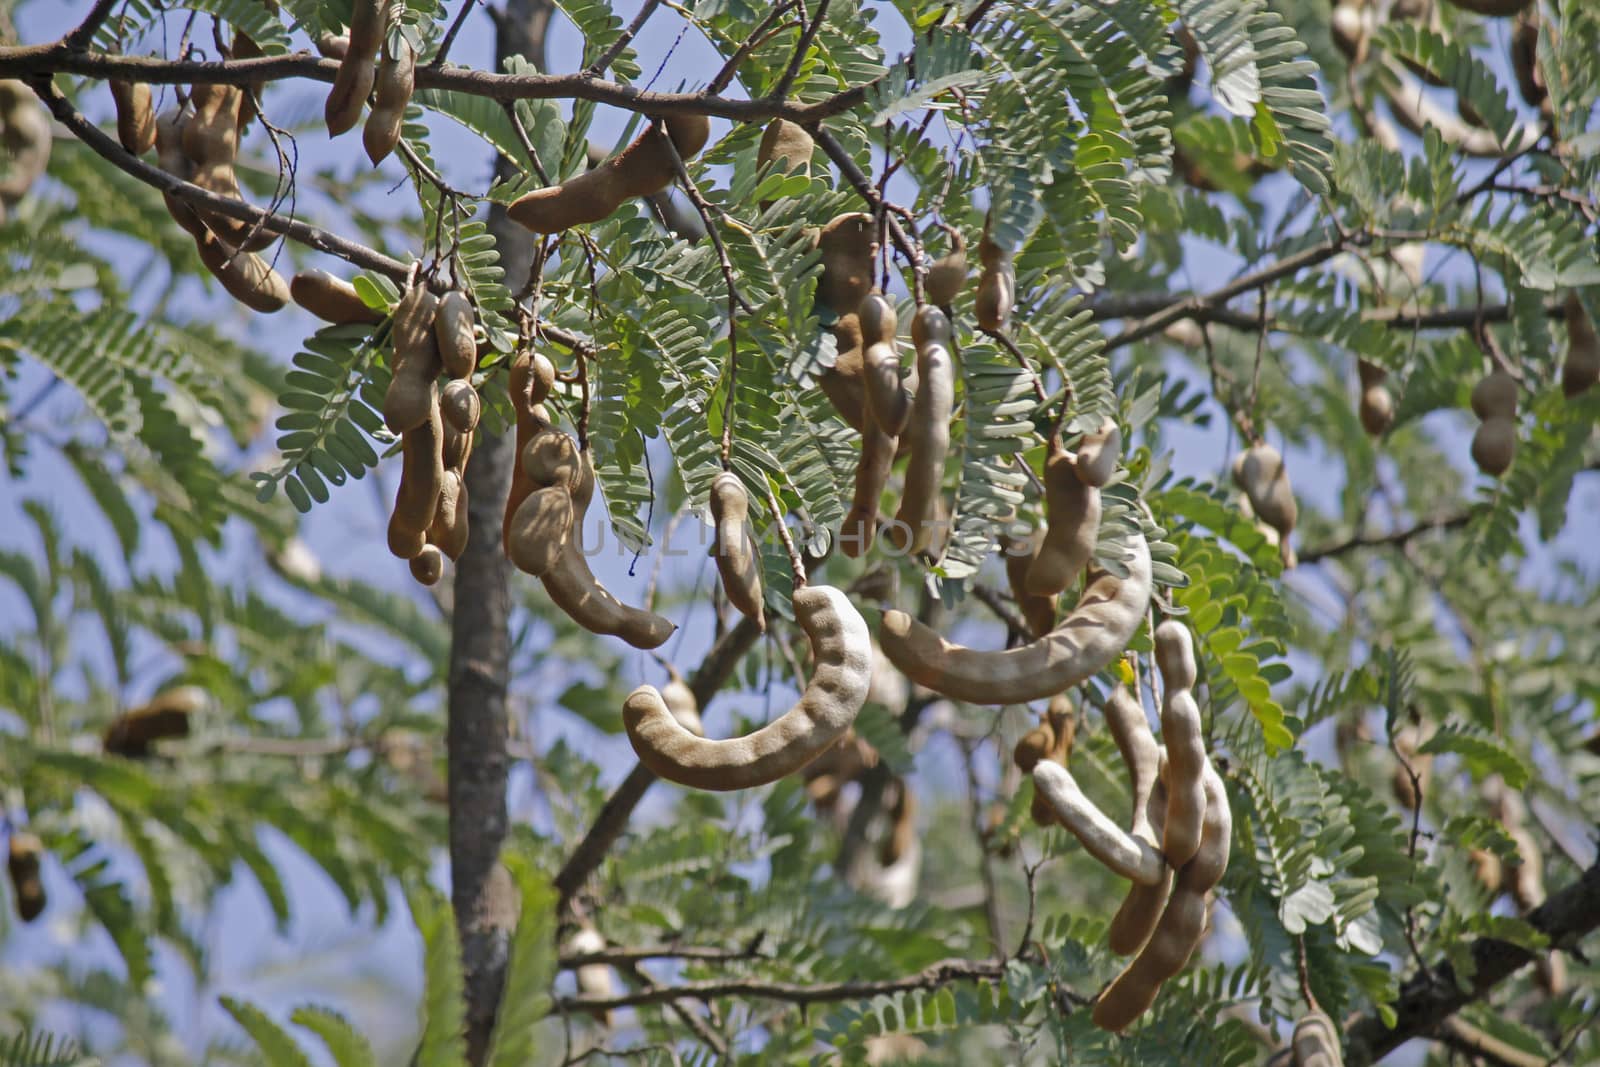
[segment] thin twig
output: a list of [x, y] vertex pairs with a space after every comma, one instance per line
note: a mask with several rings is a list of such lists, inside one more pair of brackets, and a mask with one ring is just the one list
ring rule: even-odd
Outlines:
[[785, 512], [772, 488], [770, 479], [763, 479], [767, 502], [773, 519], [774, 526], [788, 554], [791, 568], [794, 578], [794, 587], [797, 591], [807, 584], [807, 575], [802, 556], [797, 549], [784, 520]]
[[765, 17], [751, 32], [725, 63], [708, 85], [707, 92], [721, 93], [732, 81], [743, 62], [775, 32], [772, 28], [777, 21], [801, 0], [784, 0], [784, 2], [774, 5]]
[[81, 23], [63, 39], [62, 44], [65, 48], [76, 51], [86, 50], [95, 35], [104, 23], [119, 0], [95, 0], [94, 5]]
[[462, 7], [449, 27], [440, 44], [438, 51], [428, 65], [429, 68], [439, 68], [443, 66], [459, 32], [477, 0], [463, 0]]
[[586, 75], [597, 78], [603, 76], [605, 71], [625, 49], [660, 5], [661, 0], [645, 0], [631, 23], [626, 27], [617, 40], [584, 71]]
[[813, 18], [803, 31], [788, 65], [770, 96], [773, 101], [784, 101], [796, 78], [805, 56], [825, 20], [830, 0], [818, 0], [817, 10]]

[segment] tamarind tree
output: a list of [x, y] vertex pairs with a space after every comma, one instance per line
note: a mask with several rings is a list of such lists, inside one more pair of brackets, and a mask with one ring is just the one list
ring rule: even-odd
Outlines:
[[[10, 875], [0, 947], [0, 1062], [559, 1064], [594, 1062], [1419, 1063], [1552, 1064], [1600, 1061], [1599, 919], [1600, 471], [1600, 6], [1580, 0], [627, 0], [0, 0], [0, 508], [0, 823]], [[288, 984], [238, 964], [268, 954]]]

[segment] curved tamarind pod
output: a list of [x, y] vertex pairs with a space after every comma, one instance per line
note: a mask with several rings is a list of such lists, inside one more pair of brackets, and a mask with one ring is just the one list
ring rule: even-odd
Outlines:
[[451, 290], [439, 299], [433, 322], [436, 341], [444, 371], [453, 379], [468, 378], [477, 367], [477, 345], [474, 334], [475, 316], [470, 300], [461, 290]]
[[[603, 998], [612, 996], [614, 991], [611, 967], [602, 963], [589, 963], [575, 968], [575, 977], [579, 993], [584, 995]], [[593, 926], [583, 925], [570, 936], [562, 947], [564, 953], [576, 955], [587, 955], [603, 952], [607, 947], [606, 939]], [[610, 1009], [600, 1009], [589, 1013], [600, 1023], [609, 1026], [611, 1022]]]
[[829, 812], [836, 806], [845, 785], [860, 778], [863, 772], [877, 766], [879, 762], [878, 751], [849, 727], [833, 745], [826, 748], [820, 756], [805, 765], [801, 772], [805, 781], [808, 797], [819, 812]]
[[968, 265], [965, 240], [958, 230], [951, 235], [952, 249], [930, 265], [925, 281], [925, 292], [929, 302], [942, 308], [948, 308], [966, 285], [968, 273]]
[[1600, 337], [1576, 293], [1568, 291], [1564, 304], [1568, 351], [1562, 370], [1562, 384], [1564, 395], [1570, 398], [1580, 395], [1600, 381]]
[[715, 525], [714, 554], [726, 597], [742, 614], [754, 622], [759, 632], [766, 631], [760, 566], [748, 525], [749, 502], [744, 486], [733, 472], [723, 471], [714, 478], [710, 491], [710, 508]]
[[1046, 716], [1019, 739], [1013, 749], [1012, 757], [1014, 765], [1024, 773], [1031, 773], [1038, 763], [1048, 757], [1055, 745], [1054, 727]]
[[1097, 996], [1091, 1017], [1097, 1026], [1110, 1031], [1122, 1031], [1149, 1008], [1164, 982], [1182, 971], [1203, 935], [1207, 916], [1207, 897], [1226, 871], [1231, 844], [1232, 817], [1222, 780], [1213, 768], [1206, 776], [1206, 820], [1201, 849], [1190, 862], [1178, 871], [1171, 895], [1150, 939], [1125, 969]]
[[1120, 653], [1143, 620], [1151, 595], [1151, 560], [1144, 536], [1135, 533], [1128, 543], [1134, 557], [1127, 564], [1127, 579], [1099, 573], [1089, 584], [1073, 611], [1045, 636], [1019, 647], [1002, 651], [980, 651], [955, 644], [903, 612], [885, 611], [878, 636], [885, 654], [911, 681], [951, 698], [984, 705], [1021, 703], [1054, 695], [1080, 683], [1097, 673]]
[[[191, 98], [195, 111], [182, 126], [182, 150], [193, 164], [192, 183], [214, 194], [242, 201], [244, 197], [235, 173], [243, 92], [239, 87], [201, 83], [194, 86]], [[252, 223], [197, 207], [194, 211], [207, 227], [230, 245], [252, 252], [265, 249], [278, 239], [278, 235]]]
[[388, 544], [391, 552], [399, 558], [413, 559], [423, 551], [427, 533], [434, 520], [444, 481], [442, 449], [442, 421], [436, 404], [432, 404], [422, 424], [404, 432], [402, 436], [402, 472], [394, 508], [388, 528]]
[[254, 253], [236, 249], [214, 234], [208, 232], [196, 238], [199, 258], [232, 297], [253, 310], [264, 313], [276, 312], [286, 306], [290, 298], [289, 285], [266, 261]]
[[[184, 110], [174, 107], [163, 113], [157, 120], [156, 147], [159, 166], [168, 173], [185, 181], [192, 175], [193, 167], [182, 148], [182, 134], [189, 117]], [[179, 226], [198, 239], [208, 231], [189, 204], [171, 193], [163, 191], [163, 199], [168, 212]]]
[[1387, 372], [1383, 367], [1358, 357], [1357, 367], [1361, 390], [1358, 414], [1364, 430], [1371, 436], [1381, 436], [1393, 425], [1395, 408], [1392, 396], [1386, 386]]
[[1517, 13], [1510, 41], [1510, 55], [1512, 68], [1522, 97], [1529, 106], [1538, 108], [1548, 116], [1550, 105], [1547, 86], [1538, 59], [1538, 47], [1542, 18], [1536, 6]]
[[1295, 567], [1296, 559], [1289, 540], [1297, 521], [1297, 505], [1281, 454], [1269, 443], [1261, 441], [1240, 452], [1234, 460], [1232, 471], [1235, 482], [1244, 491], [1255, 514], [1279, 534], [1280, 553], [1285, 567]]
[[1342, 1067], [1343, 1061], [1338, 1032], [1332, 1020], [1320, 1011], [1314, 1011], [1298, 1019], [1293, 1030], [1291, 1041], [1294, 1067]]
[[35, 834], [14, 829], [10, 836], [8, 851], [8, 874], [12, 884], [17, 913], [22, 922], [31, 922], [41, 914], [48, 901], [40, 873], [43, 843]]
[[348, 36], [329, 33], [323, 33], [313, 37], [313, 45], [321, 56], [332, 59], [342, 61], [348, 53], [350, 45], [350, 40]]
[[575, 513], [570, 492], [565, 486], [553, 485], [536, 489], [526, 497], [514, 513], [507, 537], [506, 550], [509, 559], [520, 570], [535, 577], [543, 577], [551, 571], [571, 540]]
[[[515, 454], [520, 457], [528, 442], [552, 425], [542, 404], [554, 385], [555, 369], [548, 359], [541, 354], [525, 350], [517, 356], [509, 370], [508, 381], [509, 396], [516, 415]], [[509, 553], [509, 531], [516, 511], [529, 494], [537, 487], [525, 473], [520, 461], [514, 464], [502, 522], [502, 542]]]
[[119, 141], [126, 150], [136, 155], [143, 155], [153, 148], [155, 140], [155, 119], [151, 89], [148, 84], [112, 78], [109, 83], [116, 109]]
[[403, 294], [395, 309], [392, 331], [393, 353], [391, 381], [384, 398], [383, 415], [389, 430], [401, 433], [421, 425], [436, 408], [436, 380], [440, 370], [440, 359], [433, 329], [433, 321], [437, 300], [420, 280]]
[[536, 487], [558, 486], [568, 492], [575, 494], [587, 475], [584, 461], [575, 441], [564, 432], [548, 427], [532, 437], [519, 453], [519, 461], [525, 474]]
[[371, 92], [376, 78], [375, 62], [379, 54], [388, 20], [389, 0], [353, 0], [348, 44], [333, 85], [325, 101], [325, 122], [331, 137], [337, 137], [354, 127]]
[[626, 699], [623, 714], [627, 734], [642, 763], [663, 778], [692, 788], [725, 791], [764, 785], [800, 769], [827, 750], [851, 726], [865, 700], [871, 672], [871, 637], [864, 620], [842, 591], [828, 586], [806, 586], [793, 593], [794, 616], [810, 641], [815, 668], [799, 702], [774, 721], [743, 737], [717, 741], [695, 737], [672, 717], [661, 696], [652, 686], [640, 686]]
[[975, 304], [976, 317], [981, 329], [990, 332], [1005, 332], [1008, 328], [1015, 301], [1016, 278], [1012, 252], [992, 242], [986, 231], [980, 242], [979, 250], [982, 266]]
[[1060, 446], [1059, 440], [1053, 442], [1044, 472], [1047, 524], [1039, 550], [1027, 572], [1025, 586], [1030, 595], [1045, 596], [1059, 594], [1074, 582], [1092, 557], [1097, 540], [1102, 510], [1099, 490], [1080, 479], [1076, 473], [1074, 457]]
[[1517, 14], [1527, 7], [1532, 0], [1447, 0], [1451, 5], [1476, 14], [1494, 17], [1504, 17]]
[[859, 315], [865, 347], [863, 353], [863, 382], [867, 409], [876, 425], [886, 434], [897, 437], [906, 429], [913, 403], [912, 391], [902, 382], [900, 357], [894, 342], [897, 324], [894, 306], [882, 295], [874, 293], [867, 296], [861, 303]]
[[669, 672], [669, 681], [661, 690], [662, 699], [676, 721], [691, 733], [698, 737], [704, 737], [704, 730], [699, 711], [698, 703], [692, 690], [676, 669], [669, 664], [667, 668]]
[[1057, 597], [1031, 594], [1026, 590], [1026, 577], [1043, 541], [1043, 531], [1036, 530], [1026, 541], [1006, 535], [1001, 536], [1000, 545], [1009, 584], [1016, 604], [1030, 632], [1028, 636], [1036, 638], [1048, 633], [1055, 625]]
[[[937, 340], [938, 330], [933, 328], [917, 353], [918, 384], [905, 437], [910, 443], [910, 455], [904, 477], [904, 487], [895, 525], [889, 528], [889, 538], [899, 551], [915, 552], [927, 549], [934, 534], [933, 519], [950, 443], [950, 426], [954, 403], [954, 368], [948, 348]], [[918, 311], [919, 321], [928, 313], [943, 319], [943, 314], [929, 305]]]
[[443, 461], [446, 467], [456, 471], [464, 476], [474, 443], [474, 434], [460, 432], [449, 422], [447, 416], [444, 426]]
[[382, 321], [383, 313], [365, 305], [353, 285], [328, 272], [316, 269], [297, 272], [290, 281], [290, 293], [294, 302], [325, 321], [336, 324], [376, 324]]
[[430, 542], [435, 545], [452, 561], [458, 560], [465, 549], [469, 533], [467, 501], [467, 494], [462, 471], [446, 464], [438, 505], [427, 535]]
[[426, 586], [434, 586], [443, 575], [443, 553], [438, 546], [430, 543], [424, 545], [420, 553], [408, 561], [411, 573], [415, 580]]
[[[1141, 705], [1124, 686], [1119, 685], [1112, 692], [1105, 706], [1105, 720], [1129, 773], [1132, 795], [1129, 836], [1157, 848], [1162, 835], [1152, 823], [1149, 810], [1155, 801], [1161, 763], [1161, 754]], [[1108, 948], [1119, 955], [1132, 955], [1141, 949], [1153, 931], [1171, 891], [1172, 870], [1170, 865], [1161, 879], [1153, 886], [1132, 885], [1110, 924], [1107, 937]], [[1164, 813], [1166, 805], [1163, 797], [1159, 808]]]
[[765, 129], [757, 151], [757, 172], [769, 164], [776, 162], [783, 173], [808, 172], [814, 151], [814, 139], [804, 127], [781, 118], [774, 118]]
[[1205, 775], [1210, 765], [1206, 755], [1200, 714], [1191, 692], [1198, 678], [1190, 633], [1181, 623], [1169, 619], [1155, 629], [1155, 657], [1165, 685], [1161, 715], [1163, 738], [1168, 755], [1167, 780], [1169, 799], [1161, 851], [1174, 868], [1181, 868], [1200, 848], [1206, 805]]
[[456, 379], [447, 383], [441, 391], [440, 401], [442, 414], [448, 427], [459, 434], [469, 435], [474, 432], [481, 416], [481, 401], [476, 389], [466, 379]]
[[822, 272], [818, 280], [815, 297], [816, 303], [840, 316], [854, 313], [873, 287], [873, 269], [878, 250], [874, 220], [870, 214], [856, 212], [837, 215], [823, 227], [818, 237], [818, 246], [821, 254]]
[[372, 107], [363, 129], [363, 146], [374, 167], [395, 150], [401, 137], [404, 114], [414, 92], [416, 53], [411, 43], [402, 36], [397, 51], [391, 53], [386, 40], [382, 58], [375, 77], [376, 93]]
[[911, 335], [914, 347], [919, 350], [926, 345], [935, 344], [948, 348], [952, 345], [952, 331], [949, 319], [941, 309], [932, 305], [926, 304], [919, 308], [913, 318], [911, 326]]
[[1069, 770], [1051, 760], [1041, 760], [1032, 771], [1036, 789], [1049, 801], [1058, 821], [1076, 836], [1088, 852], [1114, 873], [1142, 885], [1157, 885], [1162, 879], [1166, 864], [1160, 852], [1148, 842], [1132, 837], [1110, 820], [1079, 788]]
[[839, 318], [830, 329], [835, 339], [836, 353], [834, 365], [824, 370], [818, 377], [819, 384], [841, 418], [858, 432], [864, 432], [868, 422], [865, 409], [865, 397], [862, 335], [858, 316], [853, 312]]
[[662, 191], [672, 183], [675, 173], [671, 149], [675, 148], [680, 158], [687, 160], [699, 153], [709, 136], [709, 123], [704, 115], [671, 115], [663, 121], [664, 131], [654, 123], [618, 155], [560, 184], [531, 191], [512, 203], [507, 210], [508, 217], [535, 233], [558, 233], [580, 224], [598, 222], [613, 213], [629, 198], [648, 196]]
[[1121, 432], [1114, 419], [1107, 418], [1096, 431], [1085, 435], [1078, 448], [1073, 470], [1080, 481], [1097, 489], [1103, 487], [1114, 475], [1121, 452]]
[[840, 548], [849, 558], [858, 558], [871, 548], [877, 533], [880, 501], [896, 455], [897, 438], [886, 433], [874, 422], [862, 427], [862, 449], [857, 465], [851, 506], [841, 525], [839, 537]]

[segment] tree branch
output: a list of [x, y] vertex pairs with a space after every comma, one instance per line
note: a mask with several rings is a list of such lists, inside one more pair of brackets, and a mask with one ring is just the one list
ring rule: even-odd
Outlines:
[[1477, 511], [1474, 507], [1454, 514], [1430, 519], [1406, 528], [1380, 535], [1355, 535], [1344, 540], [1301, 552], [1298, 557], [1301, 564], [1306, 565], [1341, 555], [1355, 549], [1367, 547], [1402, 547], [1416, 537], [1433, 532], [1455, 529], [1465, 525]]
[[[1376, 1015], [1362, 1017], [1347, 1029], [1348, 1060], [1353, 1064], [1375, 1063], [1410, 1039], [1430, 1034], [1461, 1007], [1488, 994], [1496, 985], [1536, 959], [1535, 953], [1505, 941], [1486, 937], [1475, 939], [1469, 950], [1476, 970], [1462, 988], [1450, 963], [1444, 961], [1406, 981], [1394, 1006], [1397, 1021], [1391, 1029]], [[1526, 916], [1527, 922], [1549, 938], [1552, 947], [1565, 947], [1574, 944], [1600, 925], [1600, 861], [1595, 863], [1574, 883], [1556, 893]]]
[[[1361, 314], [1362, 321], [1379, 323], [1390, 328], [1409, 331], [1456, 329], [1469, 329], [1479, 322], [1507, 322], [1511, 316], [1511, 309], [1506, 304], [1495, 304], [1482, 307], [1448, 307], [1414, 311], [1392, 308], [1365, 309]], [[1102, 299], [1089, 305], [1088, 309], [1097, 321], [1137, 318], [1166, 310], [1174, 305], [1170, 294], [1148, 293]], [[1262, 328], [1258, 314], [1200, 303], [1201, 296], [1181, 299], [1182, 311], [1176, 318], [1191, 320], [1199, 324], [1217, 324], [1247, 333]], [[1544, 306], [1547, 317], [1559, 320], [1565, 317], [1564, 304], [1556, 302]], [[1294, 333], [1293, 329], [1269, 316], [1266, 327], [1273, 332]]]
[[62, 40], [61, 47], [76, 51], [86, 50], [97, 32], [107, 19], [118, 0], [97, 0], [82, 22]]

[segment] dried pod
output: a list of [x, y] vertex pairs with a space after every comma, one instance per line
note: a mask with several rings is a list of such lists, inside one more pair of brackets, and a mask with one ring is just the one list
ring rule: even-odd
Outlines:
[[1569, 398], [1580, 395], [1592, 387], [1600, 377], [1600, 338], [1582, 303], [1575, 292], [1568, 292], [1564, 305], [1568, 349], [1562, 370], [1562, 385], [1564, 394]]
[[431, 543], [424, 545], [419, 554], [409, 560], [409, 568], [415, 580], [426, 586], [433, 586], [441, 579], [443, 571], [443, 555], [439, 547]]
[[442, 366], [432, 324], [438, 301], [423, 282], [418, 281], [403, 294], [395, 310], [392, 331], [393, 353], [391, 381], [384, 398], [383, 411], [385, 422], [391, 431], [401, 433], [421, 425], [437, 407], [436, 380]]
[[975, 311], [979, 327], [987, 332], [1002, 333], [1008, 330], [1015, 301], [1016, 278], [1012, 251], [995, 244], [986, 230], [979, 246], [982, 268], [976, 298]]
[[781, 118], [774, 118], [765, 129], [758, 148], [757, 159], [757, 171], [776, 161], [783, 173], [809, 173], [810, 164], [814, 151], [814, 140], [809, 132], [802, 126]]
[[394, 151], [400, 140], [405, 111], [414, 93], [416, 53], [410, 42], [403, 35], [398, 37], [398, 48], [392, 49], [388, 46], [396, 41], [393, 37], [385, 44], [384, 53], [375, 78], [376, 90], [373, 106], [363, 129], [363, 146], [370, 160], [375, 166]]
[[668, 709], [680, 725], [696, 736], [704, 736], [704, 728], [699, 712], [698, 702], [691, 688], [674, 668], [668, 665], [670, 680], [661, 690], [661, 695]]
[[[542, 404], [554, 386], [555, 368], [545, 356], [523, 349], [513, 360], [508, 373], [508, 395], [516, 415], [515, 454], [520, 456], [528, 442], [552, 425]], [[503, 517], [502, 530], [503, 544], [509, 553], [509, 532], [515, 513], [525, 498], [537, 488], [524, 472], [520, 462], [514, 464]]]
[[851, 728], [814, 760], [806, 764], [801, 773], [805, 781], [808, 797], [819, 812], [828, 812], [835, 808], [845, 785], [858, 779], [863, 772], [877, 766], [879, 759], [877, 751]]
[[1358, 413], [1363, 428], [1368, 435], [1376, 437], [1385, 434], [1393, 424], [1395, 413], [1394, 401], [1386, 385], [1387, 371], [1379, 365], [1358, 358], [1357, 365], [1361, 391]]
[[[600, 962], [579, 965], [574, 971], [579, 994], [603, 999], [613, 996], [615, 992], [611, 967]], [[573, 955], [589, 955], [604, 952], [607, 947], [606, 939], [592, 926], [584, 925], [574, 932], [563, 948], [564, 952]], [[596, 1020], [607, 1026], [611, 1025], [611, 1013], [607, 1008], [590, 1012]]]
[[1030, 637], [1037, 638], [1049, 632], [1055, 624], [1057, 598], [1053, 595], [1037, 595], [1027, 592], [1026, 577], [1038, 554], [1044, 538], [1043, 530], [1036, 530], [1026, 541], [1003, 534], [1000, 543], [1008, 580], [1014, 600], [1028, 627]]
[[873, 287], [873, 272], [878, 249], [874, 221], [871, 215], [857, 212], [839, 215], [829, 221], [820, 232], [818, 243], [821, 254], [822, 272], [818, 280], [815, 299], [818, 304], [840, 316], [855, 313]]
[[382, 321], [384, 313], [366, 306], [353, 285], [328, 272], [320, 270], [306, 270], [295, 274], [290, 282], [290, 295], [296, 303], [325, 321], [336, 324], [376, 324]]
[[902, 778], [895, 778], [894, 783], [895, 799], [888, 812], [892, 822], [890, 832], [882, 842], [878, 854], [878, 863], [885, 868], [892, 867], [911, 851], [916, 841], [916, 800], [907, 782]]
[[434, 520], [444, 481], [445, 473], [442, 456], [442, 422], [436, 403], [431, 403], [422, 424], [407, 430], [402, 434], [402, 472], [388, 529], [388, 546], [395, 556], [410, 560], [423, 553], [427, 533]]
[[871, 637], [863, 619], [843, 592], [828, 586], [805, 586], [793, 595], [794, 616], [811, 643], [814, 670], [798, 703], [774, 721], [744, 737], [716, 741], [696, 737], [675, 720], [655, 688], [642, 685], [627, 698], [623, 714], [627, 734], [642, 763], [665, 779], [695, 788], [724, 791], [764, 785], [796, 771], [822, 754], [850, 727], [865, 700], [871, 673]]
[[1503, 475], [1509, 468], [1515, 456], [1516, 436], [1516, 422], [1509, 418], [1494, 415], [1481, 423], [1474, 434], [1470, 450], [1473, 461], [1483, 473], [1496, 477]]
[[1235, 482], [1245, 493], [1255, 514], [1278, 534], [1280, 551], [1285, 567], [1294, 567], [1296, 560], [1289, 539], [1296, 525], [1298, 510], [1283, 458], [1275, 448], [1261, 440], [1241, 452], [1234, 460], [1232, 471]]
[[573, 495], [583, 483], [586, 468], [575, 442], [566, 434], [551, 427], [531, 436], [519, 453], [519, 467], [532, 490], [517, 507], [506, 532], [506, 554], [517, 568], [535, 577], [542, 577], [550, 571], [572, 540], [572, 528], [577, 515]]
[[929, 266], [925, 282], [925, 293], [929, 302], [942, 308], [949, 308], [966, 284], [968, 275], [968, 265], [965, 240], [958, 230], [951, 233], [951, 250]]
[[558, 233], [577, 225], [600, 221], [614, 212], [629, 198], [654, 195], [669, 187], [675, 176], [672, 151], [686, 161], [699, 153], [709, 136], [709, 123], [704, 115], [674, 115], [646, 129], [629, 147], [611, 159], [560, 184], [528, 192], [507, 208], [508, 217], [536, 233]]
[[134, 759], [141, 759], [150, 756], [150, 745], [156, 741], [184, 738], [190, 736], [190, 718], [204, 709], [207, 703], [205, 692], [196, 686], [180, 686], [158, 694], [149, 701], [122, 714], [108, 725], [102, 736], [103, 750], [108, 753]]
[[324, 33], [316, 35], [313, 39], [313, 45], [321, 56], [332, 59], [342, 61], [348, 53], [350, 45], [350, 40], [348, 36]]
[[1332, 1020], [1320, 1011], [1314, 1011], [1298, 1019], [1293, 1030], [1291, 1041], [1294, 1067], [1342, 1067], [1343, 1061], [1338, 1030]]
[[0, 219], [4, 218], [3, 208], [21, 199], [47, 170], [53, 146], [53, 133], [49, 115], [27, 84], [17, 79], [0, 79], [0, 160], [5, 164], [0, 170]]
[[760, 633], [766, 630], [763, 601], [760, 562], [748, 523], [749, 502], [745, 488], [736, 475], [725, 470], [716, 476], [710, 490], [710, 507], [715, 527], [714, 554], [726, 596], [736, 609], [753, 621]]
[[[194, 86], [191, 96], [194, 112], [182, 125], [181, 136], [182, 151], [192, 165], [191, 182], [208, 192], [242, 202], [243, 195], [235, 173], [243, 92], [239, 87], [201, 83]], [[277, 240], [277, 234], [255, 224], [195, 206], [194, 211], [207, 227], [227, 244], [251, 252], [266, 248]]]
[[151, 88], [147, 84], [111, 78], [109, 85], [116, 108], [119, 141], [126, 150], [135, 155], [142, 155], [154, 148], [156, 128]]
[[1087, 851], [1115, 874], [1145, 886], [1157, 886], [1165, 878], [1167, 868], [1161, 852], [1147, 841], [1132, 836], [1121, 829], [1081, 792], [1069, 770], [1051, 760], [1042, 760], [1035, 766], [1032, 773], [1036, 789], [1046, 798], [1060, 823], [1076, 836]]
[[[1161, 764], [1161, 751], [1154, 738], [1142, 706], [1126, 687], [1119, 685], [1111, 692], [1105, 707], [1105, 720], [1129, 773], [1132, 790], [1129, 836], [1156, 847], [1164, 834], [1165, 825], [1158, 831], [1152, 821], [1149, 810], [1155, 804]], [[1107, 946], [1118, 955], [1132, 955], [1144, 946], [1154, 929], [1170, 893], [1172, 873], [1170, 866], [1162, 879], [1152, 886], [1133, 884], [1108, 928]], [[1166, 812], [1166, 800], [1162, 797], [1159, 812]]]
[[336, 137], [352, 129], [360, 117], [376, 78], [375, 64], [382, 46], [388, 19], [390, 0], [353, 0], [348, 43], [340, 62], [340, 66], [325, 103], [325, 122], [330, 135]]
[[1206, 792], [1204, 784], [1211, 765], [1205, 751], [1200, 713], [1191, 691], [1198, 677], [1191, 636], [1183, 624], [1169, 619], [1155, 629], [1155, 657], [1165, 685], [1161, 715], [1163, 739], [1168, 757], [1167, 775], [1168, 803], [1161, 851], [1174, 868], [1182, 868], [1200, 848], [1205, 816]]
[[983, 705], [1018, 703], [1055, 696], [1097, 673], [1120, 654], [1145, 617], [1151, 594], [1151, 561], [1146, 540], [1135, 532], [1128, 541], [1127, 578], [1100, 573], [1092, 578], [1074, 609], [1051, 632], [1025, 645], [1002, 651], [980, 651], [956, 644], [901, 611], [884, 612], [878, 638], [887, 657], [912, 681], [947, 697]]
[[833, 366], [825, 369], [819, 377], [819, 384], [834, 407], [844, 421], [859, 432], [865, 432], [869, 424], [865, 411], [865, 401], [862, 333], [858, 316], [853, 311], [838, 319], [830, 329], [835, 341], [836, 354]]
[[434, 519], [429, 528], [427, 536], [430, 543], [437, 546], [444, 555], [453, 561], [459, 559], [466, 547], [469, 534], [468, 497], [462, 471], [446, 465], [439, 499]]
[[477, 344], [475, 338], [475, 317], [472, 305], [466, 294], [459, 290], [451, 290], [439, 299], [433, 322], [436, 341], [443, 369], [453, 379], [464, 379], [470, 376], [477, 367]]
[[1548, 91], [1543, 72], [1539, 65], [1538, 48], [1542, 19], [1537, 6], [1531, 6], [1517, 14], [1511, 38], [1510, 53], [1513, 71], [1522, 97], [1529, 106], [1547, 111], [1550, 107]]
[[450, 381], [442, 388], [440, 401], [442, 414], [448, 427], [460, 434], [469, 435], [475, 431], [481, 415], [481, 401], [475, 388], [464, 378]]
[[1107, 484], [1114, 474], [1121, 452], [1121, 432], [1114, 419], [1107, 418], [1095, 432], [1085, 434], [1079, 445], [1073, 471], [1080, 481], [1097, 489]]
[[1083, 481], [1076, 473], [1074, 457], [1055, 440], [1052, 444], [1044, 472], [1047, 524], [1040, 549], [1026, 576], [1026, 591], [1035, 596], [1054, 596], [1069, 587], [1088, 564], [1097, 542], [1102, 510], [1099, 490]]
[[268, 263], [255, 253], [238, 250], [210, 232], [204, 232], [196, 241], [199, 258], [229, 295], [253, 310], [264, 313], [276, 312], [286, 306], [290, 298], [289, 285]]
[[949, 350], [940, 338], [948, 335], [948, 325], [941, 310], [926, 304], [917, 312], [917, 320], [929, 319], [935, 322], [922, 328], [923, 342], [917, 349], [918, 382], [905, 437], [910, 443], [910, 454], [905, 473], [901, 504], [894, 524], [889, 527], [888, 538], [900, 552], [920, 552], [929, 548], [934, 536], [936, 511], [949, 446], [954, 399], [955, 371]]
[[1502, 370], [1495, 370], [1479, 381], [1474, 387], [1470, 395], [1470, 404], [1474, 413], [1482, 420], [1498, 417], [1510, 418], [1516, 416], [1518, 400], [1517, 384], [1510, 374]]
[[858, 316], [861, 327], [863, 344], [863, 379], [867, 410], [878, 427], [888, 435], [898, 437], [905, 429], [910, 417], [913, 399], [912, 390], [901, 380], [901, 360], [895, 345], [897, 321], [894, 305], [881, 294], [871, 293], [861, 302]]
[[884, 432], [876, 423], [870, 422], [862, 427], [862, 447], [856, 470], [852, 504], [841, 525], [839, 540], [841, 549], [847, 557], [858, 558], [869, 550], [876, 536], [881, 498], [895, 458], [898, 443], [897, 438]]
[[8, 853], [8, 872], [12, 885], [16, 909], [19, 917], [23, 922], [31, 922], [41, 914], [48, 902], [40, 871], [44, 844], [36, 835], [25, 831], [14, 830], [10, 837]]

